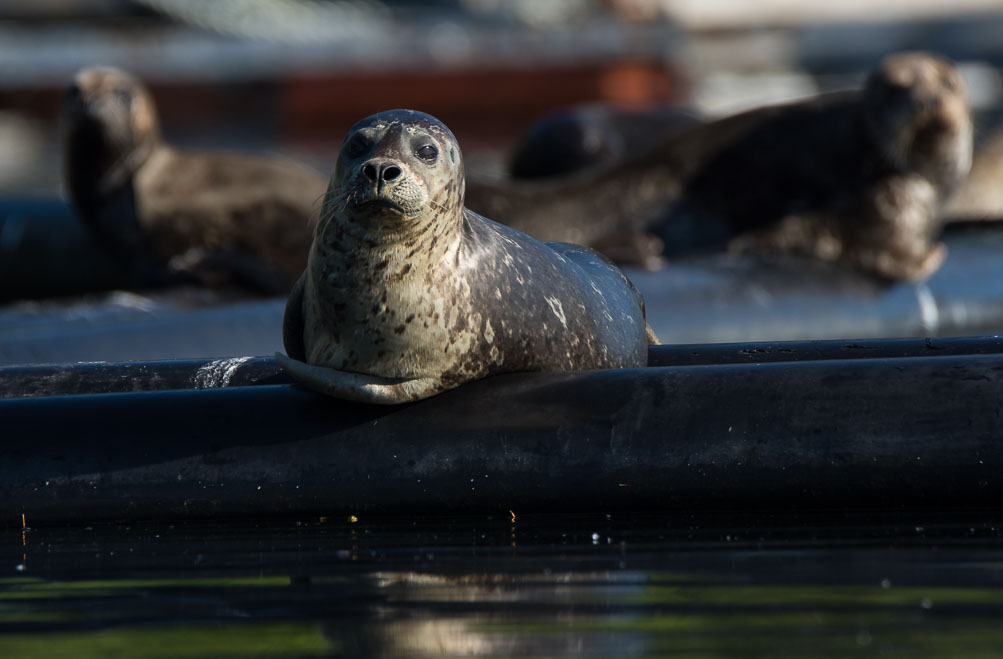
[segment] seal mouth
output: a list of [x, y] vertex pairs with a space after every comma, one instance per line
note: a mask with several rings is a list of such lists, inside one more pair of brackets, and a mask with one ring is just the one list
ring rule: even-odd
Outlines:
[[353, 205], [356, 210], [363, 211], [389, 211], [404, 216], [412, 216], [418, 214], [413, 210], [409, 210], [399, 203], [391, 199], [382, 196], [378, 196], [358, 201]]
[[404, 210], [399, 204], [387, 199], [377, 197], [360, 201], [354, 205], [358, 208], [384, 208], [404, 212]]

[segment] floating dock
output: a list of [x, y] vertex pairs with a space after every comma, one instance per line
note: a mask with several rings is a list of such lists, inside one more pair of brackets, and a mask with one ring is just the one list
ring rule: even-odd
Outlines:
[[[250, 360], [231, 369], [209, 362], [45, 367], [0, 369], [0, 386], [36, 394], [0, 399], [4, 459], [0, 464], [0, 511], [9, 524], [67, 521], [392, 513], [405, 514], [530, 511], [874, 509], [994, 507], [1003, 493], [1003, 345], [996, 339], [846, 343], [759, 344], [654, 348], [649, 368], [570, 373], [508, 374], [475, 382], [415, 404], [387, 407], [338, 401], [285, 382], [271, 359]], [[83, 393], [87, 380], [106, 393]]]

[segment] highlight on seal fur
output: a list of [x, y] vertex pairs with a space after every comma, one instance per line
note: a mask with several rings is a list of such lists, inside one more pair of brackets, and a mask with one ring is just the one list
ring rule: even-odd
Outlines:
[[392, 404], [422, 399], [475, 379], [502, 372], [572, 370], [646, 366], [648, 340], [655, 340], [647, 327], [642, 296], [617, 267], [594, 251], [573, 245], [541, 242], [464, 209], [464, 168], [459, 146], [447, 127], [430, 115], [408, 110], [395, 110], [372, 115], [350, 128], [336, 163], [304, 272], [288, 298], [282, 336], [289, 357], [277, 355], [279, 362], [294, 378], [327, 395], [371, 403]]
[[944, 258], [945, 248], [939, 240], [941, 207], [970, 167], [972, 131], [965, 86], [957, 69], [947, 59], [927, 53], [901, 53], [885, 58], [871, 75], [864, 90], [822, 95], [813, 99], [758, 109], [681, 128], [644, 150], [597, 169], [540, 181], [472, 181], [468, 188], [469, 207], [540, 239], [569, 241], [591, 246], [626, 262], [658, 263], [658, 256], [672, 257], [702, 251], [747, 250], [791, 252], [846, 265], [882, 280], [920, 280], [932, 273]]
[[996, 126], [994, 130], [977, 144], [970, 172], [955, 194], [951, 197], [944, 210], [943, 215], [945, 222], [1003, 221], [1003, 126]]
[[115, 256], [140, 285], [189, 281], [208, 284], [234, 283], [265, 293], [287, 293], [306, 262], [318, 201], [326, 186], [324, 178], [303, 165], [274, 156], [184, 151], [163, 142], [155, 104], [149, 90], [129, 73], [106, 66], [81, 69], [67, 90], [62, 111], [65, 185], [74, 208], [97, 240]]

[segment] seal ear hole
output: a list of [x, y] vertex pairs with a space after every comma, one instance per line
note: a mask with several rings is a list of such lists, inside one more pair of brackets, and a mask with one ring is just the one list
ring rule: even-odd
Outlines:
[[426, 144], [416, 149], [415, 154], [421, 159], [427, 162], [434, 162], [438, 155], [438, 150], [434, 145]]

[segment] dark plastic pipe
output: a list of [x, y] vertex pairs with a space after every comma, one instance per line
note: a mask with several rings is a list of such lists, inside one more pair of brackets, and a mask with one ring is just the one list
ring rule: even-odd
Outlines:
[[[292, 382], [271, 357], [240, 357], [242, 358], [175, 360], [140, 362], [101, 362], [0, 367], [0, 398], [35, 396], [215, 388], [264, 384], [288, 384]], [[692, 365], [741, 364], [867, 358], [922, 357], [1003, 353], [1003, 337], [973, 337], [942, 339], [892, 339], [857, 341], [816, 341], [657, 346], [649, 349], [649, 367]]]
[[1003, 496], [1003, 355], [954, 356], [671, 367], [580, 373], [505, 375], [476, 382], [410, 406], [373, 407], [329, 399], [289, 384], [225, 389], [7, 399], [0, 402], [4, 457], [0, 464], [0, 519], [19, 524], [23, 512], [29, 524], [69, 520], [313, 514], [415, 513], [570, 510], [595, 511], [661, 509], [702, 510], [942, 508], [952, 506], [996, 506]]

